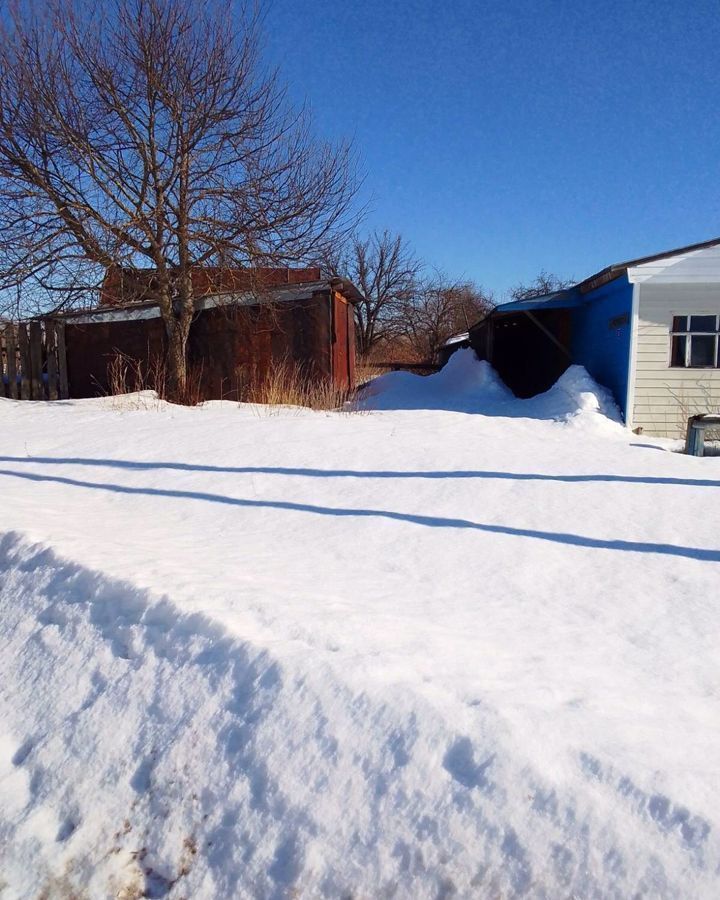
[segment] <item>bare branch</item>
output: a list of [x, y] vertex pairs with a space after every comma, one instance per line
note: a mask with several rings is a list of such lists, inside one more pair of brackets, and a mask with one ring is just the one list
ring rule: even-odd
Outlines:
[[417, 293], [422, 264], [414, 255], [400, 234], [394, 235], [387, 231], [375, 232], [364, 240], [355, 234], [348, 245], [328, 254], [323, 263], [325, 268], [335, 274], [347, 276], [356, 284], [364, 298], [355, 308], [358, 348], [361, 354], [367, 354], [379, 343], [398, 331], [404, 312]]
[[107, 4], [81, 0], [18, 1], [0, 21], [0, 298], [19, 293], [27, 308], [88, 301], [82, 291], [98, 285], [106, 267], [154, 268], [156, 292], [178, 376], [183, 378], [188, 330], [195, 306], [190, 271], [195, 266], [286, 265], [317, 258], [328, 246], [346, 238], [357, 224], [355, 157], [349, 145], [332, 146], [315, 138], [306, 112], [291, 110], [277, 74], [262, 67], [259, 13], [217, 0], [179, 3], [168, 0], [118, 0]]

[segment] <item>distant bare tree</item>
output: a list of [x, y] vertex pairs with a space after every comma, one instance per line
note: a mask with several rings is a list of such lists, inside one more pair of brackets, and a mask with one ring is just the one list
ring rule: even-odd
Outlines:
[[359, 289], [364, 299], [355, 306], [356, 332], [358, 351], [361, 355], [366, 355], [376, 346], [398, 332], [405, 309], [417, 292], [419, 275], [422, 265], [414, 255], [401, 235], [386, 231], [376, 232], [364, 239], [356, 235], [338, 252], [329, 254], [323, 265], [335, 274], [344, 275], [351, 279]]
[[286, 265], [309, 258], [356, 226], [351, 213], [356, 186], [352, 153], [347, 145], [335, 147], [313, 138], [306, 115], [291, 111], [275, 73], [265, 71], [260, 60], [259, 18], [224, 0], [114, 0], [110, 3], [87, 0], [21, 0], [0, 17], [0, 299], [19, 289], [22, 304], [37, 311], [61, 308], [99, 285], [108, 266], [153, 270], [154, 299], [158, 302], [168, 339], [170, 372], [177, 387], [186, 379], [186, 345], [195, 303], [190, 269], [196, 266]]
[[493, 308], [492, 297], [470, 282], [450, 282], [443, 276], [436, 276], [433, 280], [424, 284], [411, 303], [407, 304], [403, 317], [403, 327], [406, 338], [421, 359], [432, 360], [441, 346], [452, 336], [466, 331]]
[[535, 278], [534, 280], [527, 284], [518, 283], [510, 292], [510, 299], [514, 301], [527, 300], [542, 296], [546, 294], [567, 289], [575, 284], [574, 279], [564, 279], [551, 273], [547, 273], [543, 269]]

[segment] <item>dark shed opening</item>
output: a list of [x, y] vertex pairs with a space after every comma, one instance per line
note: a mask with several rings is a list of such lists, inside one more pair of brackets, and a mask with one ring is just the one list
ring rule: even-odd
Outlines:
[[548, 390], [571, 364], [569, 350], [570, 338], [570, 311], [566, 309], [536, 310], [529, 314], [525, 311], [502, 313], [496, 312], [472, 328], [470, 332], [470, 343], [479, 358], [489, 360], [504, 383], [520, 398], [527, 398]]

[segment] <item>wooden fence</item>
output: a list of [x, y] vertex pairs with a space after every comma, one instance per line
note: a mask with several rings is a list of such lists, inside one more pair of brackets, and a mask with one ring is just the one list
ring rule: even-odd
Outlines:
[[64, 322], [47, 318], [23, 323], [0, 324], [0, 397], [27, 400], [52, 400], [68, 398], [69, 394]]

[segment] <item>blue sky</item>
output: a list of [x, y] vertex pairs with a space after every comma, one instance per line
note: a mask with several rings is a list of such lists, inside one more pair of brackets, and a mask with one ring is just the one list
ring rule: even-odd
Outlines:
[[490, 3], [453, 0], [449, 3], [330, 0], [273, 0], [266, 21], [269, 60], [280, 65], [295, 101], [309, 101], [319, 134], [332, 137], [351, 136], [362, 158], [371, 210], [365, 226], [401, 231], [423, 258], [454, 276], [470, 277], [499, 294], [518, 281], [531, 279], [541, 268], [578, 279], [611, 263], [720, 235], [720, 3], [698, 0], [682, 3], [639, 0], [600, 3], [517, 0]]

